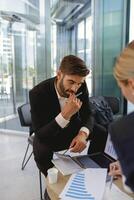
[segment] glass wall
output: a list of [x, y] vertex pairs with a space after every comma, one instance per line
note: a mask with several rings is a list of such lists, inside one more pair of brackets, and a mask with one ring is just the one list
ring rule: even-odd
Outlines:
[[0, 23], [0, 118], [4, 117], [6, 113], [11, 114], [13, 114], [14, 108], [13, 104], [14, 98], [14, 93], [13, 86], [14, 88], [13, 75], [13, 64], [12, 60], [13, 54], [12, 48], [13, 42], [11, 35], [8, 34], [8, 29], [10, 29], [10, 26], [7, 21], [3, 19], [3, 21], [1, 18]]
[[[120, 98], [123, 107], [123, 99], [119, 88], [113, 76], [113, 67], [117, 57], [124, 46], [126, 42], [126, 30], [127, 8], [127, 1], [123, 0], [119, 0], [117, 1], [115, 0], [111, 1], [103, 0], [99, 1], [95, 0], [94, 2], [93, 0], [93, 21], [94, 25], [93, 46], [93, 67], [94, 65], [93, 72], [93, 87], [94, 87], [93, 91], [94, 95], [99, 95], [116, 96]], [[122, 106], [122, 110], [123, 112], [123, 108]]]
[[[14, 0], [13, 4], [11, 0], [6, 0], [1, 2], [0, 7], [0, 128], [14, 129], [18, 129], [22, 130], [19, 123], [17, 115], [17, 107], [20, 105], [29, 101], [29, 90], [35, 85], [46, 78], [51, 76], [51, 36], [47, 31], [51, 33], [50, 26], [50, 4], [48, 1], [46, 5], [44, 0], [36, 0], [22, 1]], [[45, 25], [48, 26], [47, 30], [45, 29]], [[45, 45], [49, 47], [49, 48], [45, 48]], [[46, 57], [48, 59], [43, 59]]]
[[92, 52], [91, 54], [92, 48], [92, 33], [93, 35], [92, 26], [93, 26], [92, 23], [92, 16], [88, 17], [86, 19], [86, 35], [85, 36], [86, 40], [85, 38], [86, 48], [86, 60], [87, 66], [93, 67], [91, 65], [92, 62], [91, 57]]
[[[0, 39], [1, 43], [0, 58], [0, 101], [1, 105], [0, 116], [0, 128], [16, 129], [16, 127], [8, 124], [8, 117], [13, 115], [13, 121], [17, 116], [17, 107], [20, 105], [29, 101], [28, 93], [31, 88], [39, 82], [56, 74], [56, 71], [63, 56], [70, 54], [78, 55], [84, 59], [90, 66], [90, 62], [88, 58], [92, 57], [88, 54], [91, 53], [90, 44], [88, 36], [92, 36], [87, 31], [90, 27], [89, 18], [91, 15], [91, 2], [86, 0], [82, 1], [63, 1], [55, 0], [49, 1], [39, 0], [19, 1], [15, 0], [13, 5], [10, 0], [5, 0], [0, 6]], [[90, 91], [91, 89], [91, 83], [90, 85]]]
[[14, 124], [14, 120], [18, 120], [17, 115], [17, 107], [20, 105], [29, 101], [29, 90], [35, 85], [43, 80], [55, 75], [61, 60], [65, 55], [72, 54], [79, 56], [85, 61], [90, 70], [90, 74], [87, 78], [87, 83], [90, 95], [105, 95], [122, 97], [112, 73], [113, 69], [113, 66], [117, 56], [125, 44], [126, 27], [127, 5], [128, 1], [124, 0], [113, 1], [101, 0], [72, 0], [53, 0], [49, 1], [39, 0], [14, 0], [14, 4], [12, 4], [12, 0], [3, 0], [0, 5], [0, 128], [14, 129], [19, 130], [20, 126], [19, 121], [16, 121], [19, 125]]
[[[53, 69], [52, 71], [56, 72], [56, 67], [57, 69], [62, 58], [66, 55], [71, 54], [76, 55], [83, 59], [87, 64], [88, 67], [91, 68], [91, 60], [92, 28], [91, 6], [91, 1], [77, 1], [73, 0], [75, 1], [52, 1], [51, 6], [51, 19], [52, 25], [51, 23], [52, 36], [51, 40], [52, 48], [52, 65]], [[90, 95], [92, 94], [92, 73], [89, 73], [91, 74], [87, 77], [87, 81]], [[53, 58], [53, 55], [57, 55], [55, 56]], [[56, 53], [55, 51], [56, 48]]]
[[57, 27], [55, 23], [55, 22], [52, 21], [51, 24], [51, 67], [52, 65], [51, 76], [52, 76], [56, 75], [57, 67], [56, 59], [57, 55], [56, 53], [57, 45], [56, 41], [57, 35]]
[[82, 20], [82, 21], [78, 23], [78, 27], [77, 31], [78, 29], [77, 38], [77, 53], [78, 57], [79, 57], [84, 60], [85, 60], [85, 51], [84, 53], [85, 45], [85, 29], [83, 28], [85, 28], [84, 24], [84, 20]]

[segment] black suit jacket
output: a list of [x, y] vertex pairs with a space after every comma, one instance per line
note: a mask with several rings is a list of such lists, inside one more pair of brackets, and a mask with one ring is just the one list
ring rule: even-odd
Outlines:
[[111, 133], [111, 138], [115, 149], [117, 153], [119, 161], [120, 161], [123, 172], [123, 173], [126, 177], [126, 183], [134, 192], [134, 112], [130, 114], [125, 116], [112, 124], [111, 125], [109, 129], [110, 135]]
[[30, 98], [31, 112], [33, 128], [36, 136], [42, 144], [44, 142], [45, 143], [49, 144], [51, 143], [55, 143], [61, 139], [61, 141], [65, 139], [70, 141], [67, 142], [70, 142], [77, 133], [81, 126], [85, 126], [86, 127], [92, 132], [93, 128], [94, 119], [91, 107], [89, 100], [87, 87], [85, 81], [83, 85], [79, 88], [78, 93], [82, 91], [82, 95], [80, 95], [79, 99], [83, 102], [82, 106], [78, 113], [77, 113], [71, 118], [70, 122], [67, 127], [62, 129], [57, 123], [55, 119], [55, 118], [61, 111], [58, 98], [55, 89], [54, 85], [55, 79], [57, 77], [55, 77], [44, 81], [39, 84], [33, 88], [30, 92]]

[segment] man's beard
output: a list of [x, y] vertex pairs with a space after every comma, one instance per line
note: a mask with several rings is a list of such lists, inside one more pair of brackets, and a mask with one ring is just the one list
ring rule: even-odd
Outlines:
[[59, 91], [58, 91], [60, 95], [60, 96], [68, 98], [69, 97], [69, 93], [66, 93], [70, 91], [67, 90], [66, 91], [63, 83], [64, 77], [60, 80], [58, 87], [59, 85]]

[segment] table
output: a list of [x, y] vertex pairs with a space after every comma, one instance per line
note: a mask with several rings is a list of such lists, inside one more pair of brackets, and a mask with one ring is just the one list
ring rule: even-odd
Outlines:
[[[66, 184], [70, 176], [71, 175], [66, 176], [63, 176], [59, 171], [58, 175], [58, 179], [57, 183], [53, 184], [49, 184], [47, 179], [46, 178], [47, 193], [50, 199], [51, 200], [56, 200], [60, 199], [58, 197], [61, 192]], [[113, 182], [121, 189], [121, 190], [125, 192], [123, 188], [122, 182], [121, 178], [118, 179]], [[133, 197], [134, 199], [134, 195], [127, 194]]]
[[46, 186], [48, 195], [51, 200], [56, 200], [60, 199], [58, 197], [61, 192], [66, 184], [70, 176], [71, 175], [65, 176], [63, 176], [59, 171], [58, 174], [58, 179], [57, 183], [53, 184], [49, 184], [48, 181], [48, 179], [46, 179]]

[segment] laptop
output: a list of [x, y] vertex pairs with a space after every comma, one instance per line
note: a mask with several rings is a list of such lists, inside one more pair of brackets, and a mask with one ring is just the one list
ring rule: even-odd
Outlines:
[[86, 168], [90, 168], [88, 167], [93, 168], [105, 168], [109, 169], [109, 164], [117, 160], [117, 155], [115, 151], [112, 143], [110, 137], [109, 133], [108, 135], [105, 147], [104, 152], [98, 152], [96, 153], [83, 156], [77, 157], [77, 160]]
[[[92, 154], [80, 156], [77, 156], [73, 157], [64, 153], [62, 154], [58, 152], [55, 152], [55, 154], [57, 157], [57, 158], [52, 160], [53, 163], [59, 170], [63, 175], [68, 175], [74, 173], [83, 169], [90, 168], [109, 168], [109, 164], [114, 161], [117, 160], [117, 156], [113, 147], [112, 143], [110, 139], [110, 135], [108, 135], [106, 143], [104, 152], [100, 152]], [[107, 177], [107, 181], [108, 181], [110, 177]]]

